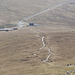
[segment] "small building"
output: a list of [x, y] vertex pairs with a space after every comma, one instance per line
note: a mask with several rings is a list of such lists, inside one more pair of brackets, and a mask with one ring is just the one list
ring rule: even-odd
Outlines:
[[13, 30], [18, 30], [18, 28], [13, 28]]
[[34, 26], [34, 23], [29, 23], [29, 26]]

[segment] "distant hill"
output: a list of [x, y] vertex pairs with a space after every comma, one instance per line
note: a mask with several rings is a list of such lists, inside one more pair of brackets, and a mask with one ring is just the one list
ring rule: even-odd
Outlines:
[[[65, 74], [70, 72], [75, 71], [75, 3], [73, 3], [61, 5], [57, 8], [53, 10], [49, 10], [49, 11], [35, 17], [28, 20], [26, 21], [28, 22], [32, 25], [22, 28], [18, 28], [18, 31], [16, 27], [19, 21], [23, 20], [23, 19], [48, 8], [49, 7], [61, 2], [67, 1], [71, 1], [69, 0], [0, 0], [0, 28], [4, 28], [5, 29], [0, 29], [1, 30], [0, 33], [0, 75], [65, 75]], [[39, 26], [32, 26], [35, 24], [39, 24]], [[6, 28], [8, 27], [14, 27], [12, 32], [12, 28]], [[75, 73], [71, 74], [71, 73], [68, 75], [75, 75]], [[24, 24], [26, 24], [25, 22]], [[7, 31], [9, 32], [6, 32]], [[46, 60], [47, 59], [49, 60]]]
[[[0, 0], [0, 25], [6, 26], [5, 25], [9, 24], [12, 25], [10, 24], [14, 25], [15, 24], [16, 26], [19, 21], [20, 20], [26, 17], [31, 16], [31, 15], [39, 12], [57, 3], [64, 2], [65, 0], [36, 0], [37, 1], [33, 0], [11, 0], [13, 1], [9, 0]], [[74, 3], [72, 4], [63, 5], [52, 11], [50, 11], [36, 17], [32, 20], [30, 21], [39, 23], [43, 24], [54, 23], [59, 23], [57, 22], [62, 23], [66, 23], [64, 22], [74, 24], [75, 16], [75, 9], [74, 11], [75, 7], [75, 4]], [[66, 0], [67, 1], [68, 1], [70, 0]]]

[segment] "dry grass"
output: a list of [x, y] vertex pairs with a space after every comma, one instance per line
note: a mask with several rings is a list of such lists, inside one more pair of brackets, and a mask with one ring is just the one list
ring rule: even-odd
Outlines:
[[[39, 16], [33, 19], [29, 20], [29, 22], [33, 22], [43, 24], [40, 26], [34, 27], [30, 27], [22, 28], [16, 31], [4, 32], [0, 32], [0, 75], [63, 75], [67, 72], [65, 71], [73, 70], [74, 72], [75, 68], [75, 31], [74, 20], [75, 15], [74, 13], [75, 11], [73, 9], [75, 8], [74, 4], [66, 4], [68, 5], [64, 5], [56, 9], [57, 10], [50, 11]], [[47, 7], [56, 3], [57, 2], [61, 2], [66, 0], [56, 0], [56, 2], [53, 0], [42, 0], [44, 1], [36, 0], [37, 1], [31, 0], [18, 0], [20, 1], [14, 0], [10, 1], [10, 0], [5, 1], [5, 0], [0, 1], [1, 4], [0, 11], [1, 9], [0, 14], [1, 14], [0, 19], [0, 25], [13, 24], [18, 24], [16, 23], [24, 17], [30, 16], [32, 14], [41, 11], [41, 9], [45, 9]], [[49, 61], [53, 61], [52, 62], [48, 62], [46, 63], [42, 62], [47, 56], [49, 53], [47, 49], [47, 47], [51, 48], [52, 52], [53, 50], [53, 54], [49, 60]], [[42, 45], [41, 38], [43, 36], [45, 36], [45, 40], [46, 46], [45, 48], [41, 50], [39, 49]], [[67, 64], [71, 64], [73, 66], [67, 66]], [[36, 35], [40, 35], [41, 37], [38, 38]], [[34, 56], [33, 54], [38, 54]], [[66, 8], [67, 7], [69, 8]], [[60, 16], [61, 15], [63, 16]]]
[[[46, 48], [45, 48], [41, 50], [38, 49], [42, 46], [41, 38], [39, 38], [36, 36], [36, 32], [33, 31], [37, 29], [34, 29], [31, 33], [31, 29], [34, 27], [29, 27], [31, 28], [24, 28], [23, 30], [21, 29], [17, 31], [10, 32], [6, 33], [8, 32], [0, 32], [0, 70], [1, 68], [0, 73], [2, 75], [11, 75], [9, 74], [14, 75], [12, 74], [17, 75], [53, 75], [57, 74], [55, 75], [61, 75], [59, 74], [63, 75], [66, 71], [71, 70], [75, 70], [75, 50], [74, 52], [75, 48], [74, 46], [75, 44], [75, 40], [74, 42], [75, 38], [75, 32], [52, 32], [44, 33], [40, 33], [41, 37], [43, 35], [47, 38], [45, 39], [46, 45], [46, 47], [52, 48], [51, 49], [54, 53], [49, 60], [53, 62], [44, 63], [42, 62], [47, 56], [47, 54], [49, 54]], [[68, 67], [67, 67], [67, 64], [71, 64], [74, 66]], [[34, 54], [37, 53], [37, 55], [36, 56], [32, 55]]]

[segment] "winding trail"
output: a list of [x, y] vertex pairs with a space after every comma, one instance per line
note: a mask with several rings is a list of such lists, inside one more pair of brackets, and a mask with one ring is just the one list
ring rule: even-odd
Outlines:
[[46, 46], [44, 41], [45, 37], [43, 35], [42, 40], [42, 47], [39, 49], [42, 49]]
[[[46, 59], [42, 61], [45, 62], [49, 61], [49, 59], [52, 55], [53, 53], [50, 48], [47, 48], [47, 49], [50, 54], [46, 57]], [[45, 43], [45, 38], [46, 37], [42, 36], [42, 41], [41, 39], [42, 43], [42, 47], [38, 49], [40, 49], [40, 50], [44, 48], [45, 48], [46, 44]], [[41, 37], [39, 35], [36, 36]]]
[[[30, 19], [42, 14], [48, 11], [53, 10], [60, 6], [65, 4], [74, 3], [75, 1], [75, 0], [70, 0], [72, 1], [66, 1], [58, 3], [56, 3], [56, 4], [49, 7], [44, 10], [41, 11], [35, 14], [23, 19], [22, 20], [18, 22], [18, 26], [21, 27], [22, 26], [22, 22]], [[49, 53], [50, 53], [44, 61], [44, 62], [48, 61], [51, 56], [53, 53], [49, 47], [48, 49]], [[45, 37], [43, 35], [42, 37], [42, 47], [39, 49], [43, 49], [46, 45], [45, 44], [45, 40], [44, 42]], [[38, 37], [40, 37], [39, 34]]]
[[49, 61], [49, 59], [52, 55], [53, 53], [49, 47], [48, 49], [49, 53], [50, 53], [47, 57], [43, 62], [45, 62]]

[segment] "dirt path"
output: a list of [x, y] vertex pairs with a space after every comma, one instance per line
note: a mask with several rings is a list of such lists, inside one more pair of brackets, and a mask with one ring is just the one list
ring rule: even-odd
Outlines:
[[67, 1], [59, 3], [56, 3], [56, 4], [49, 7], [42, 11], [38, 13], [28, 17], [23, 20], [28, 20], [32, 18], [42, 14], [50, 10], [53, 10], [60, 6], [65, 4], [74, 3], [75, 1], [73, 0], [69, 1]]
[[44, 41], [45, 37], [43, 35], [42, 40], [42, 47], [39, 49], [42, 49], [46, 46]]
[[[50, 48], [47, 48], [47, 49], [50, 54], [46, 57], [46, 59], [42, 61], [45, 62], [49, 61], [49, 59], [52, 55], [53, 53]], [[40, 49], [40, 50], [44, 48], [45, 48], [46, 44], [45, 43], [45, 37], [43, 35], [41, 40], [42, 42], [42, 47], [38, 49]], [[37, 35], [37, 37], [42, 37], [38, 35]]]
[[52, 55], [53, 53], [49, 47], [48, 49], [49, 53], [50, 53], [47, 57], [43, 62], [45, 62], [49, 61], [49, 59]]

